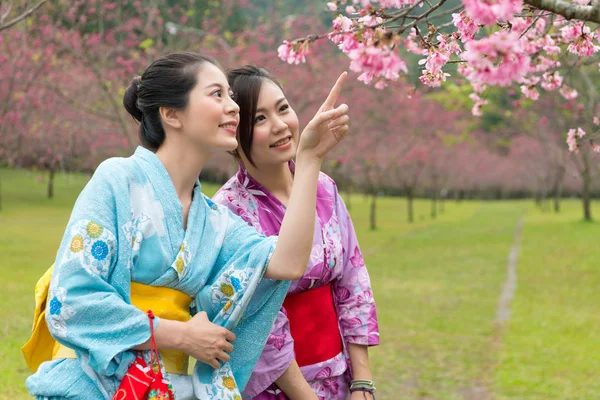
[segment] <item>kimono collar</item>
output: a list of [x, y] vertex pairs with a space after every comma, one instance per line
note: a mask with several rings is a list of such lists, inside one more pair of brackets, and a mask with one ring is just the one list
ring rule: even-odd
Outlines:
[[[168, 172], [163, 164], [155, 153], [139, 145], [132, 157], [137, 161], [151, 183], [154, 191], [164, 210], [168, 229], [173, 240], [176, 246], [180, 246], [185, 231], [183, 225], [182, 214], [183, 208], [177, 194], [176, 190]], [[188, 225], [191, 220], [194, 209], [202, 199], [200, 182], [197, 178], [192, 195], [192, 204], [188, 218]]]
[[[240, 159], [239, 163], [239, 168], [236, 177], [241, 186], [245, 187], [250, 193], [256, 196], [265, 196], [285, 209], [286, 207], [267, 189], [261, 184], [253, 177], [249, 174], [243, 162]], [[288, 163], [289, 168], [293, 175], [295, 173], [295, 162], [291, 159]]]
[[[156, 155], [155, 153], [139, 145], [134, 153], [134, 157], [142, 160], [152, 168], [145, 168], [144, 171], [153, 182], [162, 184], [169, 182], [170, 184], [165, 187], [158, 185], [156, 185], [161, 187], [155, 187], [155, 191], [161, 191], [161, 189], [166, 189], [164, 191], [169, 192], [177, 198], [177, 194], [169, 174], [164, 165]], [[201, 190], [201, 183], [197, 177], [193, 191], [194, 199], [198, 195]]]

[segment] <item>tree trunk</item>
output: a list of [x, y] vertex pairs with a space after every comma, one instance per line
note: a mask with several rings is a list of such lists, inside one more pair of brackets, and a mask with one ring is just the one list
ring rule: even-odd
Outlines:
[[534, 199], [536, 206], [537, 206], [541, 208], [541, 194], [539, 190], [536, 190]]
[[54, 195], [54, 184], [55, 170], [53, 169], [51, 169], [49, 178], [47, 194], [49, 199], [52, 199]]
[[590, 192], [591, 178], [588, 164], [586, 165], [583, 172], [583, 190], [582, 195], [584, 215], [584, 221], [590, 221], [592, 220], [590, 204]]
[[436, 218], [437, 214], [437, 196], [436, 191], [434, 188], [432, 191], [431, 216], [434, 220]]
[[376, 197], [377, 197], [376, 193], [373, 193], [371, 197], [370, 212], [370, 229], [375, 231], [376, 227]]
[[413, 199], [413, 195], [412, 190], [408, 190], [410, 191], [407, 191], [407, 204], [408, 218], [408, 222], [413, 224], [414, 220]]
[[433, 173], [432, 178], [431, 199], [432, 200], [431, 207], [431, 216], [434, 220], [435, 219], [437, 215], [437, 197], [438, 193], [437, 184], [437, 175]]
[[553, 192], [553, 196], [554, 212], [559, 214], [560, 210], [560, 199], [562, 195], [562, 191], [565, 171], [565, 167], [558, 167], [556, 175], [554, 181], [552, 190]]
[[560, 210], [560, 201], [562, 194], [562, 187], [564, 186], [560, 182], [554, 190], [553, 202], [554, 204], [554, 212], [559, 214]]

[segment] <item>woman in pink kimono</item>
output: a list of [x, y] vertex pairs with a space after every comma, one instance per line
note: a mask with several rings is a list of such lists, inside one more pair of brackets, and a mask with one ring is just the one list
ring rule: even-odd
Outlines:
[[[368, 347], [379, 344], [378, 322], [369, 278], [349, 214], [333, 180], [323, 173], [319, 174], [317, 192], [317, 213], [311, 257], [305, 275], [292, 283], [266, 345], [244, 393], [245, 397], [263, 400], [298, 399], [374, 399], [374, 387], [368, 361]], [[284, 95], [281, 85], [264, 70], [253, 66], [247, 66], [229, 71], [228, 79], [240, 108], [240, 122], [238, 128], [238, 148], [234, 154], [240, 165], [239, 171], [215, 194], [214, 201], [224, 205], [267, 236], [278, 234], [289, 200], [295, 172], [294, 162], [299, 136], [299, 120]]]

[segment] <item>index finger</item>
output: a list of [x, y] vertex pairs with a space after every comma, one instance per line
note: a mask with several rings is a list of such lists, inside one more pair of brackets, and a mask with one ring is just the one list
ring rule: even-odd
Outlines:
[[333, 108], [342, 89], [344, 83], [348, 74], [345, 70], [337, 80], [335, 84], [331, 90], [327, 98], [320, 109], [324, 110], [328, 108]]

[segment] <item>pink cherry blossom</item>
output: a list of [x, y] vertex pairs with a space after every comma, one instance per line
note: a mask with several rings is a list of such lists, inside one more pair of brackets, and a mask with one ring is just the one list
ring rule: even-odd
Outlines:
[[[515, 17], [510, 20], [511, 26], [511, 32], [514, 32], [519, 34], [519, 35], [523, 33], [529, 26], [531, 22], [531, 21], [525, 18], [519, 17]], [[526, 33], [526, 37], [535, 37], [536, 35], [536, 31], [532, 29], [531, 29]]]
[[384, 8], [402, 8], [402, 7], [416, 3], [416, 0], [379, 0], [378, 2], [381, 7]]
[[362, 23], [366, 26], [374, 26], [382, 23], [384, 18], [370, 14], [367, 14], [358, 19], [358, 22]]
[[580, 152], [579, 151], [579, 145], [577, 140], [579, 137], [579, 139], [583, 138], [586, 134], [584, 130], [579, 127], [576, 129], [570, 129], [567, 134], [567, 138], [566, 142], [569, 148], [569, 151], [576, 153]]
[[332, 22], [332, 27], [333, 25], [334, 32], [347, 32], [351, 30], [353, 26], [353, 22], [350, 18], [340, 15], [339, 16], [335, 18]]
[[513, 15], [521, 11], [523, 6], [523, 0], [489, 0], [485, 1], [479, 0], [463, 0], [463, 4], [467, 13], [476, 23], [484, 25], [492, 25], [498, 22], [498, 20], [508, 20], [512, 19]]
[[363, 47], [355, 49], [349, 52], [348, 55], [351, 60], [350, 69], [353, 71], [362, 73], [359, 77], [360, 80], [367, 84], [371, 82], [374, 78], [384, 78], [390, 80], [397, 80], [401, 71], [405, 73], [408, 72], [407, 66], [394, 50], [386, 46], [379, 47]]
[[576, 98], [578, 95], [578, 93], [576, 89], [568, 87], [567, 85], [563, 85], [560, 89], [559, 92], [564, 98], [568, 100], [572, 100]]
[[423, 55], [427, 54], [427, 50], [423, 49], [418, 43], [420, 39], [418, 38], [415, 30], [413, 29], [412, 28], [410, 33], [404, 41], [404, 45], [405, 49], [414, 54]]
[[521, 85], [520, 87], [522, 92], [525, 96], [526, 97], [535, 101], [537, 101], [539, 97], [539, 93], [537, 89], [534, 85]]
[[561, 28], [561, 35], [565, 42], [567, 43], [572, 41], [582, 35], [583, 22], [576, 22], [578, 23], [568, 25]]
[[306, 52], [305, 47], [303, 50], [303, 44], [298, 45], [284, 40], [283, 44], [278, 47], [278, 55], [281, 60], [285, 61], [290, 64], [297, 64], [306, 62], [305, 54]]
[[582, 31], [582, 34], [571, 43], [569, 44], [568, 49], [569, 52], [582, 56], [590, 56], [597, 52], [600, 48], [599, 46], [594, 45], [593, 41], [594, 37], [594, 33], [591, 33], [589, 27], [585, 26]]
[[338, 8], [336, 3], [332, 2], [328, 2], [327, 4], [327, 8], [331, 11], [337, 11]]
[[469, 95], [469, 98], [473, 100], [475, 103], [472, 109], [472, 114], [475, 116], [481, 116], [482, 114], [482, 108], [483, 106], [488, 104], [487, 100], [481, 98], [478, 94], [474, 93], [473, 93]]
[[444, 65], [448, 62], [450, 58], [449, 54], [439, 49], [440, 48], [430, 47], [428, 55], [426, 59], [422, 59], [419, 61], [419, 65], [425, 64], [425, 69], [432, 73], [438, 73]]
[[501, 31], [495, 33], [489, 37], [476, 41], [470, 41], [465, 44], [466, 51], [461, 54], [462, 58], [468, 62], [473, 68], [470, 78], [481, 83], [486, 83], [501, 86], [509, 86], [513, 81], [517, 81], [528, 72], [530, 64], [530, 57], [522, 53], [520, 42], [516, 33]]
[[446, 35], [440, 34], [437, 36], [438, 42], [438, 47], [444, 51], [451, 54], [458, 54], [462, 52], [460, 45], [457, 40], [458, 35], [452, 34], [454, 35]]
[[530, 72], [544, 72], [551, 68], [557, 68], [561, 65], [559, 61], [556, 61], [543, 56], [539, 56], [535, 61], [535, 64], [530, 67]]
[[445, 81], [450, 74], [444, 72], [440, 70], [436, 72], [432, 72], [427, 70], [423, 70], [422, 73], [423, 73], [419, 78], [421, 82], [426, 85], [432, 87], [437, 87], [441, 86], [441, 83]]
[[554, 40], [548, 35], [544, 35], [546, 36], [542, 39], [543, 49], [544, 51], [550, 55], [559, 55], [561, 50], [560, 47], [556, 45]]
[[557, 72], [559, 71], [555, 71], [552, 73], [547, 72], [543, 74], [542, 79], [541, 87], [548, 91], [554, 90], [560, 87], [561, 87], [563, 80], [562, 76]]
[[479, 27], [472, 19], [467, 16], [466, 10], [461, 12], [452, 14], [453, 23], [457, 28], [460, 34], [460, 38], [463, 43], [474, 39], [475, 34], [479, 31]]

